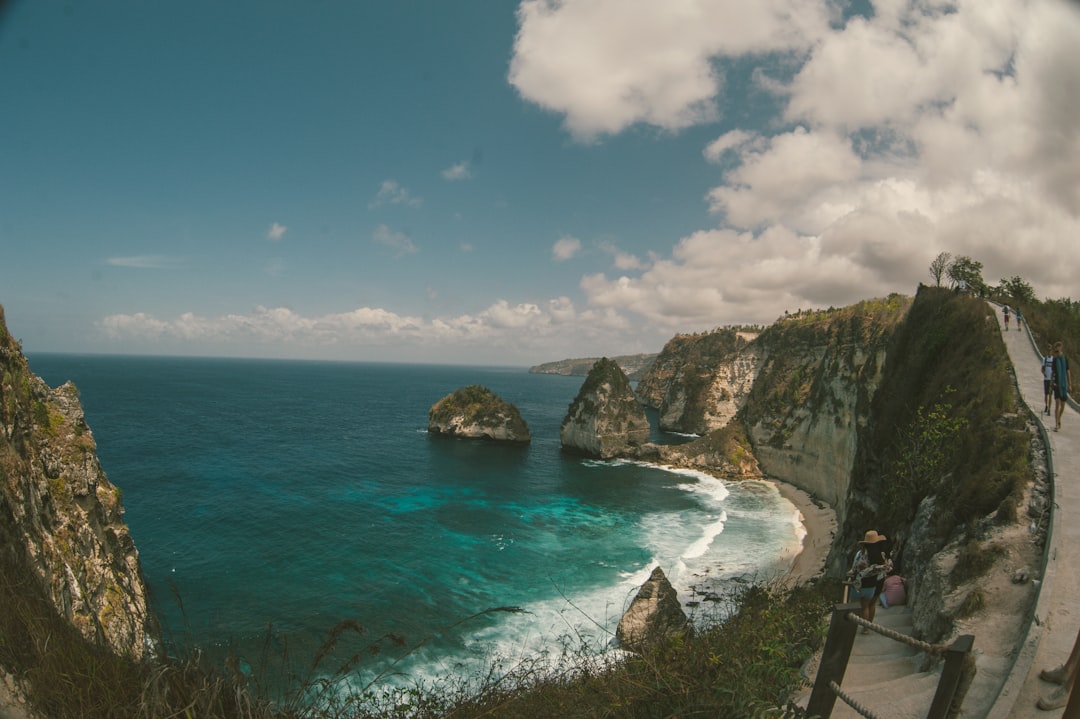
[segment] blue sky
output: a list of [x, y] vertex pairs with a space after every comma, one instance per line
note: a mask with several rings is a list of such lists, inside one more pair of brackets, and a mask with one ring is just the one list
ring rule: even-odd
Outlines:
[[38, 0], [7, 3], [0, 15], [0, 304], [26, 351], [141, 353], [527, 365], [554, 359], [658, 351], [671, 335], [738, 323], [770, 323], [787, 310], [845, 304], [891, 292], [913, 293], [938, 251], [983, 261], [987, 281], [1021, 275], [1044, 297], [1075, 297], [1080, 264], [1080, 10], [1065, 0], [818, 2], [807, 0], [566, 0], [252, 1], [163, 3], [113, 0], [77, 3]]

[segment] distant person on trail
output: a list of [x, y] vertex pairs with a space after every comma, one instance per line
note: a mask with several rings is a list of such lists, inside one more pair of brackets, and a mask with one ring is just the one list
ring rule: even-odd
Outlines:
[[1009, 329], [1010, 315], [1010, 309], [1008, 305], [1003, 305], [1004, 326], [1006, 331]]
[[1021, 323], [1022, 325], [1022, 315], [1021, 311], [1018, 306], [1015, 310], [1015, 315], [1017, 328], [1017, 332], [1022, 330]]
[[1042, 369], [1044, 381], [1045, 408], [1044, 412], [1047, 416], [1051, 416], [1051, 409], [1053, 393], [1053, 344], [1047, 346], [1046, 354], [1042, 360]]
[[[854, 585], [854, 591], [860, 602], [862, 618], [873, 623], [879, 596], [883, 590], [884, 578], [891, 572], [892, 564], [888, 551], [887, 538], [870, 529], [865, 534], [854, 557], [851, 568], [848, 573]], [[862, 633], [868, 633], [869, 629], [863, 626]]]
[[1062, 341], [1057, 341], [1054, 346], [1052, 383], [1055, 400], [1055, 424], [1054, 431], [1059, 431], [1061, 427], [1061, 420], [1071, 385], [1071, 373], [1067, 357], [1064, 354]]

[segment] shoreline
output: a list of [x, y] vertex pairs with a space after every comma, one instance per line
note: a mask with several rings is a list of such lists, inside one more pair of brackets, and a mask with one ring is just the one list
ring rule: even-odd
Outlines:
[[837, 532], [836, 512], [829, 506], [823, 503], [819, 505], [807, 492], [776, 478], [765, 478], [774, 485], [782, 496], [793, 504], [801, 515], [802, 523], [806, 533], [802, 541], [802, 548], [792, 561], [788, 576], [797, 584], [802, 584], [823, 576], [827, 557], [830, 551]]

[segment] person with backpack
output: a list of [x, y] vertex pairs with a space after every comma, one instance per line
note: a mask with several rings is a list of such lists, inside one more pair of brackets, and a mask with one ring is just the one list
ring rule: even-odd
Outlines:
[[1042, 359], [1042, 366], [1045, 404], [1044, 411], [1045, 415], [1050, 416], [1053, 394], [1053, 345], [1047, 347], [1047, 353]]
[[[873, 623], [879, 596], [883, 590], [884, 580], [892, 570], [892, 563], [885, 535], [878, 534], [875, 530], [868, 530], [860, 542], [848, 574], [854, 586], [854, 592], [860, 603], [862, 618]], [[863, 626], [862, 633], [868, 633], [869, 629]]]

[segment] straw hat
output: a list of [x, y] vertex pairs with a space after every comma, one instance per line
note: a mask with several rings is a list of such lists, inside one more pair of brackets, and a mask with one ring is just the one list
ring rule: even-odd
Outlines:
[[861, 544], [874, 544], [882, 541], [886, 541], [887, 537], [884, 535], [879, 534], [874, 530], [870, 530], [865, 533], [864, 539], [859, 542]]

